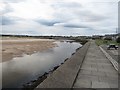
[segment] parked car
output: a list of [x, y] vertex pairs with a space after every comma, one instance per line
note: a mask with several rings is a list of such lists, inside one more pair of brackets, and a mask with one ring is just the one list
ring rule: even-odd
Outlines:
[[114, 44], [111, 44], [107, 46], [107, 49], [110, 50], [112, 48], [116, 49], [117, 51], [118, 47], [118, 46]]

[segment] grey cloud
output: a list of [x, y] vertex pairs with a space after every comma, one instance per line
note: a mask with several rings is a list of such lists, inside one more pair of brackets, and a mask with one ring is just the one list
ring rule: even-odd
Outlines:
[[[63, 19], [72, 19], [77, 18], [81, 20], [83, 20], [87, 22], [93, 22], [106, 20], [108, 17], [108, 16], [98, 14], [93, 12], [89, 10], [86, 10], [83, 6], [78, 3], [62, 3], [64, 2], [56, 4], [55, 3], [54, 8], [58, 10], [57, 11], [54, 15], [55, 17]], [[60, 12], [63, 11], [63, 13]]]
[[90, 14], [92, 15], [88, 15], [90, 16], [89, 21], [102, 21], [107, 19], [107, 17], [98, 15], [92, 14], [94, 15]]
[[22, 19], [15, 17], [2, 16], [0, 16], [0, 25], [9, 25], [14, 24], [18, 21]]
[[90, 11], [84, 10], [83, 12], [82, 10], [75, 13], [81, 18], [85, 18], [86, 21], [91, 22], [102, 21], [107, 19], [108, 17], [97, 14]]
[[0, 18], [1, 19], [0, 22], [1, 25], [7, 25], [15, 23], [9, 18], [4, 16], [3, 16]]
[[72, 29], [76, 29], [74, 28], [79, 29], [84, 29], [82, 28], [87, 29], [93, 30], [94, 28], [92, 26], [85, 24], [87, 23], [78, 22], [80, 23], [76, 22], [73, 21], [74, 23], [67, 22], [54, 24], [54, 26], [60, 26], [70, 29], [71, 28]]
[[48, 26], [54, 26], [54, 24], [59, 23], [60, 23], [60, 21], [52, 20], [46, 20], [40, 19], [42, 20], [34, 20], [37, 22], [43, 25]]
[[65, 24], [67, 25], [64, 25], [64, 27], [71, 28], [88, 28], [90, 27], [79, 25], [69, 24]]
[[59, 2], [54, 4], [53, 3], [52, 7], [57, 8], [78, 8], [82, 6], [81, 4], [74, 2], [67, 2], [69, 3], [65, 2], [67, 3], [63, 2]]
[[5, 6], [1, 12], [0, 10], [0, 13], [5, 14], [10, 12], [14, 12], [14, 10], [9, 3], [16, 3], [25, 1], [27, 0], [5, 0], [2, 2], [6, 5]]
[[7, 3], [5, 3], [6, 6], [5, 7], [1, 12], [3, 13], [1, 14], [7, 14], [5, 13], [13, 12], [14, 11], [12, 7], [11, 9], [11, 6]]
[[4, 2], [13, 3], [23, 2], [27, 0], [4, 0]]

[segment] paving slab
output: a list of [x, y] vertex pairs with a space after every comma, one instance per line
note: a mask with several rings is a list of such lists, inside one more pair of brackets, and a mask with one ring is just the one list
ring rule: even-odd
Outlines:
[[[78, 78], [80, 80], [81, 79], [93, 81], [99, 81], [99, 77], [98, 76], [88, 75], [79, 75]], [[81, 82], [82, 81], [80, 81], [80, 82]], [[88, 87], [87, 86], [87, 88], [88, 88]]]
[[[86, 87], [91, 88], [91, 84], [92, 84], [91, 80], [82, 79], [78, 79], [75, 84], [74, 87], [75, 88], [85, 88]], [[79, 82], [80, 81], [82, 82]]]
[[87, 70], [81, 69], [81, 74], [86, 75], [91, 75], [93, 73], [89, 70]]
[[90, 75], [96, 76], [100, 76], [98, 77], [104, 76], [105, 78], [106, 74], [105, 72], [94, 71], [90, 72], [93, 74]]
[[99, 82], [93, 81], [92, 84], [92, 88], [110, 88], [109, 84], [104, 82]]

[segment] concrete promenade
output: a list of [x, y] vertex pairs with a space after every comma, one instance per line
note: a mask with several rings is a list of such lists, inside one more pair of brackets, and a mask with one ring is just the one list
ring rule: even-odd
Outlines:
[[96, 45], [94, 41], [91, 41], [91, 43], [86, 55], [85, 59], [80, 70], [80, 72], [79, 72], [75, 82], [73, 86], [73, 88], [118, 88], [118, 74], [117, 72], [110, 62], [105, 56], [98, 46]]

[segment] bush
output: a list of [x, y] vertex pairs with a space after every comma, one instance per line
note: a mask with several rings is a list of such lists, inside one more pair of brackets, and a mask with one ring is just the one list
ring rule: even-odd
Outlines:
[[120, 36], [119, 36], [116, 41], [118, 42], [116, 43], [120, 43]]
[[109, 42], [106, 40], [104, 40], [103, 43], [107, 44]]
[[103, 40], [109, 40], [109, 41], [113, 39], [109, 37], [107, 37]]
[[89, 41], [85, 39], [73, 39], [77, 42], [79, 42], [83, 45], [87, 42]]

